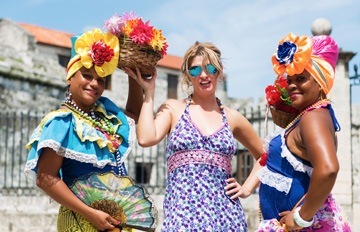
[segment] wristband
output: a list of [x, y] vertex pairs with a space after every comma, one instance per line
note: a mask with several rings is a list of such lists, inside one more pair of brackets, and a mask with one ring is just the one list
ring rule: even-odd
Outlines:
[[314, 220], [314, 219], [313, 217], [311, 221], [307, 221], [303, 219], [302, 219], [299, 213], [299, 212], [301, 208], [302, 207], [299, 207], [294, 210], [293, 218], [295, 222], [295, 223], [301, 227], [309, 227], [313, 224]]

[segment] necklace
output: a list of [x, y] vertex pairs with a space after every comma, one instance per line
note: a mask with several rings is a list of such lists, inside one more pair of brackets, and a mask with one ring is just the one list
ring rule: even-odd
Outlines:
[[[187, 99], [187, 103], [190, 104], [195, 104], [193, 100], [193, 94], [190, 94]], [[224, 108], [224, 106], [222, 104], [220, 99], [216, 97], [216, 100], [218, 105], [221, 110], [225, 109]]]
[[114, 154], [116, 159], [116, 163], [119, 170], [119, 174], [123, 176], [126, 175], [125, 168], [124, 170], [123, 162], [121, 162], [121, 155], [118, 149], [122, 141], [122, 137], [115, 133], [115, 130], [110, 120], [101, 114], [99, 116], [95, 113], [93, 109], [90, 110], [90, 115], [84, 112], [81, 108], [77, 106], [75, 102], [69, 99], [65, 99], [61, 104], [61, 105], [66, 107], [78, 115], [83, 119], [91, 123], [93, 127], [99, 131], [111, 142], [113, 146], [109, 151]]
[[113, 144], [113, 149], [112, 147], [111, 152], [115, 152], [118, 148], [120, 145], [122, 141], [120, 136], [115, 133], [115, 130], [112, 124], [109, 119], [108, 119], [102, 114], [98, 114], [101, 116], [99, 116], [95, 113], [93, 109], [90, 110], [90, 115], [84, 112], [81, 108], [76, 105], [76, 103], [69, 99], [68, 99], [64, 101], [63, 101], [61, 105], [66, 107], [68, 108], [78, 115], [83, 119], [91, 123], [93, 127], [99, 131]]
[[301, 116], [302, 116], [307, 112], [312, 110], [315, 109], [329, 105], [332, 102], [328, 99], [322, 99], [324, 100], [320, 100], [309, 106], [300, 113], [299, 114], [299, 115], [286, 126], [285, 130], [286, 130], [293, 126]]
[[93, 109], [90, 110], [90, 116], [89, 114], [84, 112], [81, 108], [77, 106], [75, 102], [67, 99], [61, 103], [61, 105], [66, 107], [73, 111], [74, 112], [82, 118], [91, 123], [94, 127], [99, 129], [111, 135], [115, 134], [115, 131], [113, 127], [111, 122], [104, 116], [100, 116], [96, 115]]

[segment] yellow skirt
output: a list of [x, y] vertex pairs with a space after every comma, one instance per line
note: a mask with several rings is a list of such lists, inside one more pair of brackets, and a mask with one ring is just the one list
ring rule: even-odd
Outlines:
[[[89, 221], [79, 214], [68, 209], [63, 206], [60, 206], [59, 211], [57, 223], [57, 231], [60, 232], [98, 232], [98, 231]], [[123, 232], [132, 232], [133, 230], [129, 228], [125, 228], [121, 230]], [[120, 231], [119, 229], [115, 228], [117, 229], [111, 230], [114, 231]]]

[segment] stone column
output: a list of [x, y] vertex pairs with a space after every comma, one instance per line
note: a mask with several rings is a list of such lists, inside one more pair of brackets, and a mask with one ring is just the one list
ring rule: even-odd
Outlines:
[[328, 96], [333, 103], [333, 107], [337, 118], [341, 127], [341, 130], [338, 134], [338, 148], [337, 152], [340, 168], [334, 188], [332, 192], [341, 205], [346, 211], [353, 224], [354, 223], [353, 216], [353, 200], [352, 177], [352, 166], [351, 133], [350, 106], [350, 87], [348, 71], [348, 64], [354, 53], [340, 51], [335, 74], [335, 79], [333, 88]]
[[[328, 96], [331, 101], [337, 118], [341, 127], [341, 131], [337, 134], [338, 138], [338, 147], [337, 154], [340, 165], [340, 170], [338, 174], [336, 182], [332, 192], [337, 201], [339, 202], [346, 212], [355, 228], [360, 228], [358, 225], [354, 225], [355, 221], [353, 205], [353, 195], [352, 162], [351, 136], [350, 103], [350, 86], [348, 70], [349, 62], [355, 54], [352, 52], [345, 52], [340, 49], [338, 61], [336, 67], [334, 84], [332, 89]], [[313, 35], [330, 35], [332, 27], [328, 20], [321, 18], [314, 21], [311, 28]]]

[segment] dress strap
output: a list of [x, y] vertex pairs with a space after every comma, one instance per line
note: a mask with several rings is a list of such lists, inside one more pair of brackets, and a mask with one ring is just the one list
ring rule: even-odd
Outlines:
[[327, 108], [329, 109], [334, 125], [336, 133], [337, 131], [338, 133], [341, 129], [341, 127], [335, 115], [335, 113], [330, 103]]
[[333, 108], [332, 108], [330, 100], [326, 99], [319, 101], [312, 105], [307, 108], [298, 115], [285, 129], [285, 135], [286, 135], [299, 123], [301, 119], [304, 114], [315, 109], [323, 108], [327, 108], [329, 110], [333, 121], [334, 127], [337, 132], [340, 131], [341, 127], [336, 118], [335, 115]]
[[189, 115], [189, 107], [192, 101], [192, 95], [191, 94], [187, 97], [186, 101], [185, 114], [188, 115]]
[[[220, 99], [216, 97], [216, 100], [220, 110], [222, 114], [222, 122], [226, 123], [227, 121], [225, 114], [224, 108], [222, 104]], [[192, 94], [191, 94], [187, 97], [186, 102], [185, 114], [188, 115], [189, 115], [189, 107], [192, 102]]]
[[222, 120], [225, 124], [227, 121], [225, 113], [224, 106], [222, 104], [220, 99], [216, 97], [216, 101], [217, 101], [219, 107], [222, 114]]

